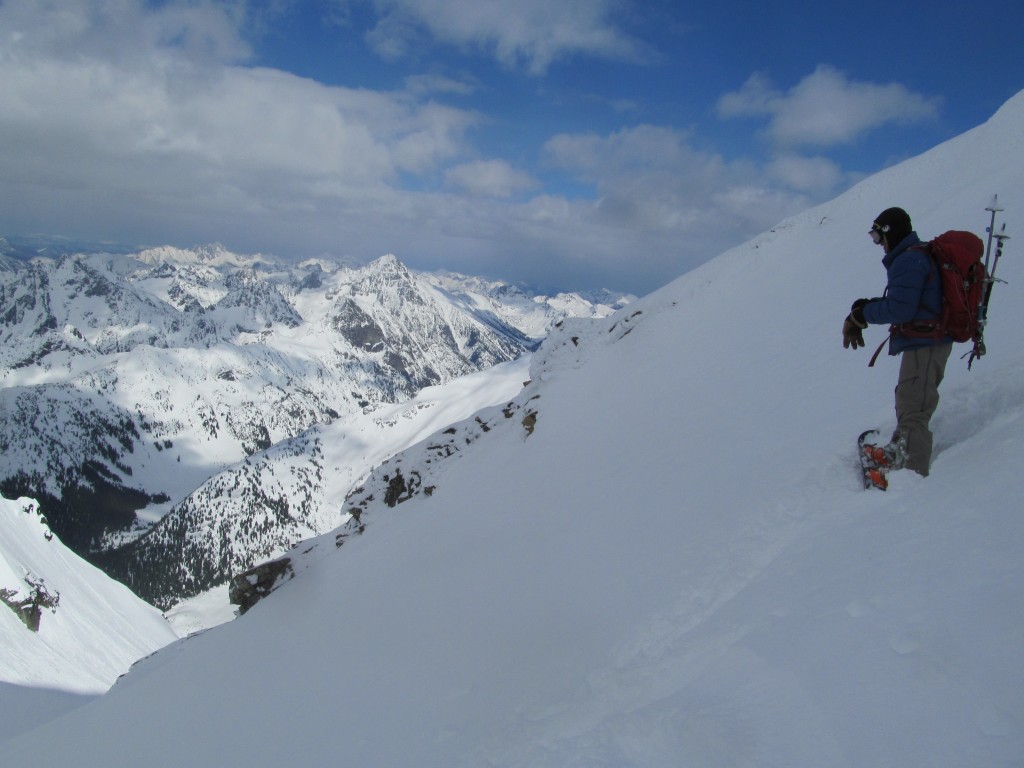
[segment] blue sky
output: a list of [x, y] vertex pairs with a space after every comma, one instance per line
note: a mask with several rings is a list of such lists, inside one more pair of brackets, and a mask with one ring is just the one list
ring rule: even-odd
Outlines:
[[[272, 253], [292, 259], [331, 254], [368, 260], [390, 252], [417, 269], [448, 269], [527, 283], [546, 290], [606, 287], [643, 294], [809, 205], [831, 198], [861, 178], [981, 124], [1024, 85], [1024, 62], [1015, 35], [1024, 25], [1021, 2], [773, 3], [770, 11], [749, 3], [604, 0], [270, 0], [264, 1], [0, 0], [0, 235], [51, 234], [132, 244], [187, 246], [218, 241], [234, 251]], [[900, 201], [878, 200], [879, 210]]]

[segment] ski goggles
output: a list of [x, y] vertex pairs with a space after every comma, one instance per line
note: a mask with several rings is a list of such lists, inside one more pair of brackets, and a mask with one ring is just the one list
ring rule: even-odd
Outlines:
[[874, 223], [869, 231], [869, 234], [872, 240], [876, 244], [881, 244], [884, 235], [889, 229], [888, 225], [884, 226], [881, 226], [876, 223]]

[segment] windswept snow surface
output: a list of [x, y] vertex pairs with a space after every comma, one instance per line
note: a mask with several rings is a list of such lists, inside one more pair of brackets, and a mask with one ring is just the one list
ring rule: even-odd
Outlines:
[[[1024, 95], [1016, 96], [985, 126], [865, 181], [836, 200], [795, 217], [604, 321], [564, 323], [533, 358], [531, 384], [514, 399], [521, 410], [508, 419], [499, 407], [479, 414], [491, 429], [451, 460], [421, 468], [437, 489], [394, 508], [372, 508], [365, 532], [325, 555], [240, 619], [171, 646], [142, 662], [106, 695], [52, 724], [3, 744], [5, 763], [37, 767], [282, 765], [558, 767], [575, 766], [1020, 766], [1024, 760], [1024, 528], [1019, 507], [1024, 494], [1024, 270], [1015, 239], [1008, 242], [990, 317], [988, 353], [971, 371], [953, 354], [935, 424], [937, 453], [929, 479], [897, 472], [887, 493], [863, 491], [856, 469], [853, 438], [866, 427], [891, 428], [896, 359], [865, 367], [883, 329], [869, 329], [867, 350], [842, 350], [839, 327], [852, 299], [879, 294], [885, 277], [866, 231], [874, 215], [891, 204], [906, 207], [925, 238], [954, 227], [983, 231], [992, 194], [999, 193], [1011, 235], [1024, 230]], [[518, 414], [537, 411], [531, 435]]]

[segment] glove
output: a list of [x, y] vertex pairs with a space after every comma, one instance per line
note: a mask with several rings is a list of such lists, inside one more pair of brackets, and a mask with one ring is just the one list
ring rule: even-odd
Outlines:
[[851, 307], [850, 317], [857, 327], [862, 329], [867, 327], [868, 324], [864, 318], [863, 307], [871, 301], [871, 300], [864, 298], [855, 300]]
[[852, 348], [855, 350], [859, 347], [864, 347], [865, 343], [862, 334], [862, 327], [857, 324], [851, 313], [844, 322], [843, 329], [843, 344], [844, 348]]

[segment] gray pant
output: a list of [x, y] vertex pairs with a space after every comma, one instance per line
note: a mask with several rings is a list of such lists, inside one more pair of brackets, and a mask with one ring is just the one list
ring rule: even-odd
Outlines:
[[933, 437], [928, 425], [939, 403], [938, 388], [943, 379], [946, 364], [951, 352], [952, 344], [929, 346], [903, 351], [898, 384], [895, 391], [895, 401], [897, 424], [894, 440], [902, 439], [906, 452], [905, 466], [926, 477], [929, 473], [933, 444]]

